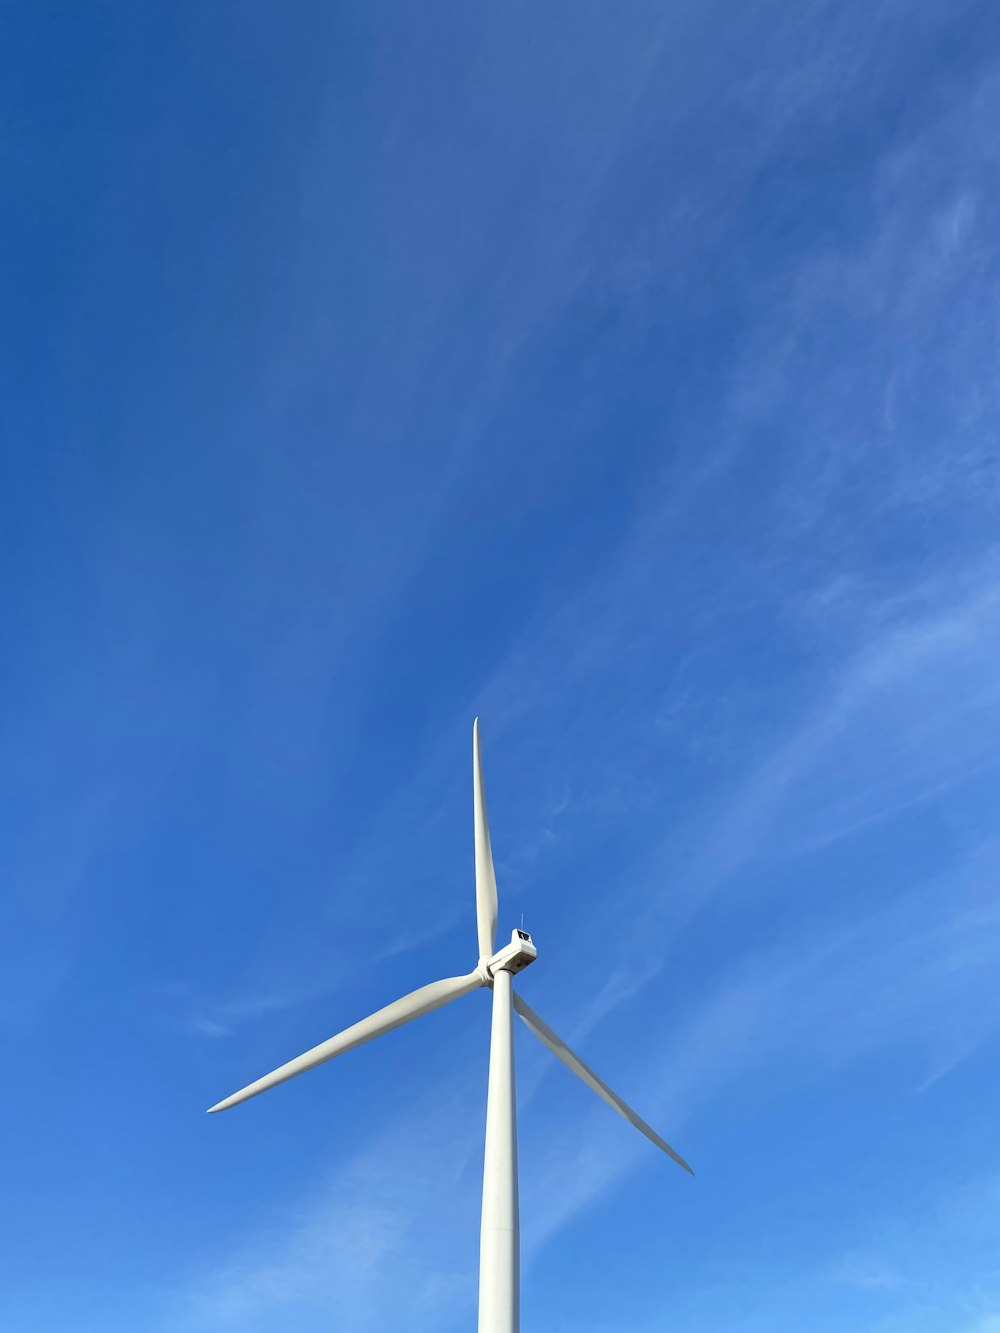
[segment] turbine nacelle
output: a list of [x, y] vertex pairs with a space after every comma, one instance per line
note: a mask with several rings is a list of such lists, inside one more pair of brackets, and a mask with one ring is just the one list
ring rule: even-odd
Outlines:
[[503, 970], [515, 974], [522, 970], [537, 959], [537, 950], [529, 934], [521, 929], [515, 929], [512, 933], [510, 943], [495, 953], [484, 965], [490, 980], [487, 984], [492, 984], [492, 980], [498, 970]]

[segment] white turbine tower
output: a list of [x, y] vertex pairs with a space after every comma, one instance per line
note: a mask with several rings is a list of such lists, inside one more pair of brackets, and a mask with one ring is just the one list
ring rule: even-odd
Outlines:
[[567, 1046], [513, 990], [513, 975], [537, 959], [536, 949], [528, 933], [515, 929], [509, 944], [494, 952], [498, 902], [484, 795], [477, 719], [473, 728], [473, 768], [476, 889], [479, 960], [473, 972], [428, 984], [374, 1013], [211, 1107], [210, 1112], [223, 1111], [483, 986], [493, 990], [480, 1248], [479, 1333], [517, 1333], [519, 1326], [519, 1225], [516, 1138], [514, 1051], [512, 1014], [515, 1010], [532, 1033], [580, 1079], [672, 1159], [691, 1173], [689, 1165]]

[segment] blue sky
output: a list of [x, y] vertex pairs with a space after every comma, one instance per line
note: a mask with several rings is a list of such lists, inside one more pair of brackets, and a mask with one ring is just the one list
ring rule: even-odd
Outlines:
[[6, 1232], [0, 1252], [0, 1317], [11, 1333], [239, 1333], [469, 1329], [473, 1321], [489, 1004], [481, 993], [224, 1116], [203, 1114], [220, 1097], [405, 991], [475, 963], [469, 728], [480, 714], [504, 931], [524, 920], [540, 947], [522, 993], [696, 1168], [690, 1181], [521, 1034], [519, 1060], [525, 1332], [998, 1333], [1000, 842], [1000, 389], [1000, 15], [992, 2], [599, 3], [59, 5], [38, 0], [6, 7], [3, 35], [2, 591], [0, 1141]]

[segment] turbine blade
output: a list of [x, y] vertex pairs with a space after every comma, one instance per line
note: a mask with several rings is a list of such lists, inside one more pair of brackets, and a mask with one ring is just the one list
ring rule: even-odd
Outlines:
[[474, 810], [476, 891], [478, 938], [480, 959], [491, 959], [495, 950], [495, 938], [498, 910], [497, 889], [492, 855], [483, 783], [478, 717], [473, 726]]
[[688, 1172], [694, 1174], [688, 1163], [577, 1056], [571, 1049], [526, 1003], [515, 991], [513, 1001], [515, 1010], [535, 1036], [546, 1046], [573, 1072], [588, 1086], [658, 1147]]
[[246, 1100], [454, 1000], [484, 984], [481, 974], [477, 971], [467, 975], [440, 980], [420, 988], [397, 1000], [285, 1064], [210, 1108], [210, 1112], [222, 1111]]

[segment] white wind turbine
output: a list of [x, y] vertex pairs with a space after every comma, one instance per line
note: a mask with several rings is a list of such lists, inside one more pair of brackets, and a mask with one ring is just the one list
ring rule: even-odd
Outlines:
[[530, 1030], [580, 1079], [679, 1165], [693, 1174], [687, 1163], [567, 1046], [513, 990], [513, 975], [537, 959], [536, 949], [528, 933], [515, 929], [509, 944], [494, 952], [498, 902], [484, 795], [477, 718], [473, 728], [473, 769], [476, 891], [479, 955], [477, 967], [468, 974], [430, 983], [383, 1008], [211, 1107], [210, 1112], [223, 1111], [481, 987], [493, 988], [493, 1000], [481, 1228], [478, 1333], [517, 1333], [519, 1326], [519, 1226], [516, 1137], [514, 1052], [512, 1014], [515, 1010]]

